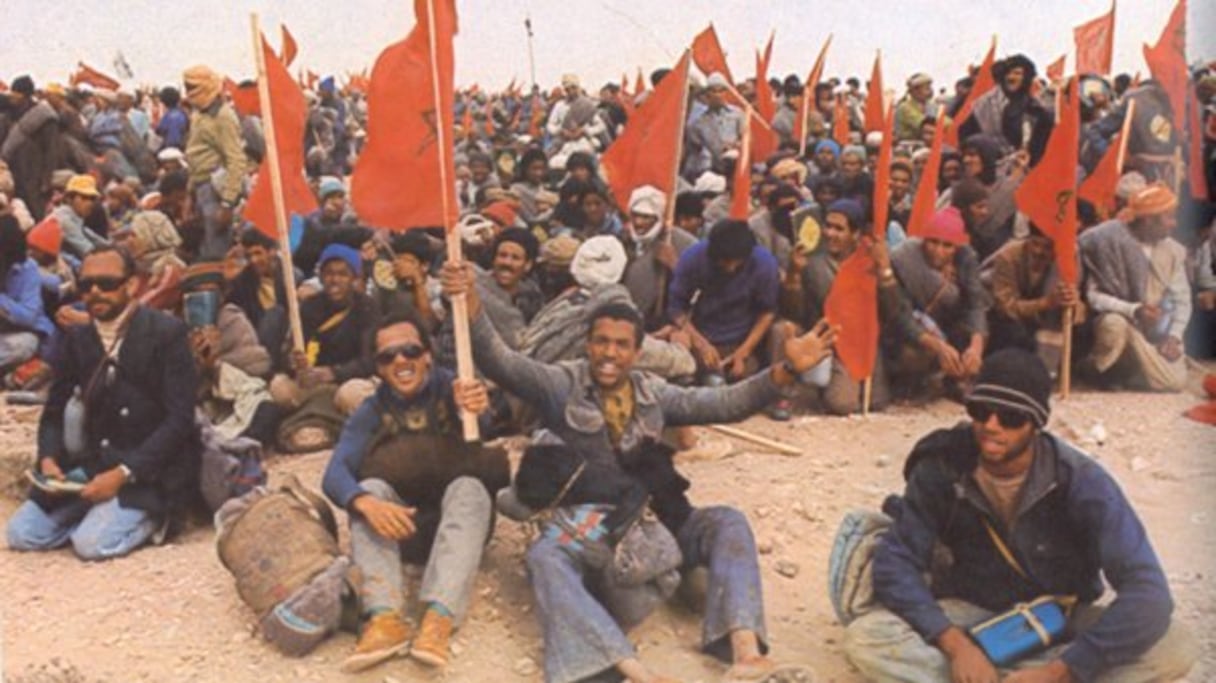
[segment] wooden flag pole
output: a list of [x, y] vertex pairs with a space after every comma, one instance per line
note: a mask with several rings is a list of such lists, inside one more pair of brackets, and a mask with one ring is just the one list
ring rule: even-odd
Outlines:
[[863, 417], [868, 417], [870, 412], [872, 397], [873, 376], [869, 376], [864, 380], [863, 387], [863, 402], [862, 411]]
[[275, 221], [279, 245], [279, 253], [286, 297], [286, 302], [294, 351], [304, 351], [304, 342], [298, 301], [283, 187], [282, 170], [279, 166], [279, 160], [272, 104], [259, 22], [257, 13], [251, 13], [251, 30], [257, 73], [258, 88], [271, 186]]
[[[664, 242], [670, 246], [672, 238], [672, 230], [676, 229], [674, 223], [680, 176], [680, 164], [683, 154], [683, 142], [686, 124], [689, 93], [688, 85], [691, 66], [691, 57], [687, 48], [682, 58], [688, 60], [685, 66], [685, 80], [681, 93], [682, 97], [679, 122], [680, 132], [677, 140], [672, 189], [672, 194], [667, 199], [663, 219], [666, 225], [663, 235]], [[666, 307], [666, 298], [669, 272], [664, 267], [659, 274], [658, 288], [654, 313], [658, 318], [662, 318]]]
[[[443, 219], [447, 257], [450, 262], [460, 264], [463, 260], [461, 240], [451, 220], [452, 196], [453, 187], [446, 171], [451, 152], [447, 145], [448, 130], [444, 123], [446, 115], [451, 115], [451, 111], [445, 111], [441, 95], [437, 59], [436, 26], [434, 10], [434, 0], [427, 0], [428, 41], [431, 59], [432, 93], [438, 118], [436, 128]], [[457, 361], [457, 375], [460, 380], [474, 380], [474, 368], [466, 296], [462, 294], [450, 299], [452, 312]], [[477, 414], [461, 410], [461, 419], [465, 442], [477, 441], [480, 437]]]
[[[1060, 367], [1059, 366], [1061, 399], [1069, 399], [1071, 388], [1071, 367], [1073, 327], [1075, 316], [1075, 306], [1069, 306], [1063, 310], [1063, 340]], [[1054, 123], [1057, 127], [1060, 122], [1060, 111], [1062, 100], [1062, 88], [1057, 88], [1055, 92]], [[1072, 79], [1065, 79], [1065, 87], [1079, 87], [1079, 82]], [[1024, 144], [1023, 149], [1027, 149], [1029, 142], [1029, 134], [1024, 136]], [[1075, 196], [1070, 200], [1075, 202]]]

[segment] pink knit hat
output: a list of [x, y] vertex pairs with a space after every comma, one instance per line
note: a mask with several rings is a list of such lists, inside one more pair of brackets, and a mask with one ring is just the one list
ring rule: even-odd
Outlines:
[[937, 211], [928, 222], [921, 236], [927, 239], [934, 239], [958, 245], [964, 245], [969, 243], [969, 239], [966, 233], [964, 220], [959, 210], [952, 206]]

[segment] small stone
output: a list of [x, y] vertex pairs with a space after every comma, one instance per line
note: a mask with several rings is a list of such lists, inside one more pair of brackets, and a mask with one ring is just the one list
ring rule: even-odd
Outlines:
[[775, 566], [777, 573], [787, 578], [795, 578], [799, 572], [800, 567], [797, 563], [787, 560], [779, 560]]
[[1150, 464], [1143, 456], [1136, 456], [1132, 458], [1130, 465], [1132, 472], [1140, 472], [1148, 468]]
[[1109, 434], [1107, 430], [1101, 422], [1098, 422], [1090, 429], [1089, 434], [1090, 438], [1098, 445], [1104, 445], [1109, 438]]
[[534, 661], [531, 658], [525, 657], [516, 661], [513, 667], [513, 671], [518, 675], [524, 677], [533, 676], [538, 672], [538, 668]]
[[891, 462], [891, 457], [884, 454], [879, 454], [875, 460], [875, 466], [878, 468], [885, 468], [889, 466]]
[[767, 541], [759, 541], [757, 545], [757, 550], [759, 554], [763, 555], [767, 555], [773, 553], [773, 542], [765, 540]]

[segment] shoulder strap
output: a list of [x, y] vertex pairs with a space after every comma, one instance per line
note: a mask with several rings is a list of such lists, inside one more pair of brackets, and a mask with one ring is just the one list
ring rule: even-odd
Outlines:
[[1010, 550], [1000, 537], [987, 518], [983, 518], [982, 521], [989, 536], [999, 552], [1011, 568], [1020, 576], [1025, 580], [1033, 582], [1033, 580], [1022, 567]]

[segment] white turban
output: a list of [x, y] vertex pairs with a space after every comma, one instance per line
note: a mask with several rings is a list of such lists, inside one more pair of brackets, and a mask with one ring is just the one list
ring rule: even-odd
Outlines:
[[581, 245], [575, 254], [570, 266], [570, 272], [580, 287], [589, 289], [598, 285], [618, 283], [623, 275], [627, 260], [623, 245], [616, 237], [609, 235], [600, 235], [589, 239]]
[[630, 213], [642, 214], [659, 218], [663, 217], [667, 199], [666, 194], [651, 185], [645, 185], [632, 190], [628, 205]]

